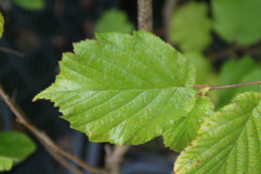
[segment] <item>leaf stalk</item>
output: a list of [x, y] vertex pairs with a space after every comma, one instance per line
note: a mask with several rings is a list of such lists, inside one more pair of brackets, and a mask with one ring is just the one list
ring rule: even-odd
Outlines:
[[204, 88], [208, 87], [210, 92], [212, 90], [223, 89], [237, 87], [250, 85], [259, 84], [261, 83], [261, 80], [258, 81], [255, 81], [242, 83], [227, 85], [214, 86], [212, 85], [202, 84], [194, 85], [194, 87], [199, 88]]

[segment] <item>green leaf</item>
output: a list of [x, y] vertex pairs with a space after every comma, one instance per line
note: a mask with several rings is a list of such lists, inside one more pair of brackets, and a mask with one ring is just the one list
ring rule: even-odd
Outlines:
[[157, 136], [161, 135], [163, 131], [173, 125], [175, 121], [188, 114], [192, 109], [196, 101], [196, 93], [193, 87], [194, 83], [195, 69], [192, 63], [191, 63], [172, 47], [161, 40], [161, 39], [150, 33], [142, 31], [136, 31], [133, 36], [117, 33], [102, 33], [96, 35], [98, 41], [88, 40], [73, 45], [75, 54], [69, 53], [64, 54], [60, 64], [61, 73], [56, 77], [56, 81], [49, 88], [37, 95], [34, 99], [50, 99], [55, 102], [55, 106], [60, 106], [60, 111], [64, 114], [63, 118], [67, 120], [71, 123], [71, 127], [87, 134], [91, 141], [100, 142], [109, 142], [119, 144], [140, 144], [150, 140]]
[[17, 164], [21, 162], [31, 154], [35, 151], [35, 144], [25, 135], [19, 132], [15, 132], [9, 131], [11, 132], [0, 132], [0, 143], [1, 141], [0, 148], [0, 156], [10, 158], [13, 160], [14, 164]]
[[4, 19], [1, 13], [0, 14], [0, 38], [1, 38], [4, 31]]
[[206, 83], [207, 85], [209, 78], [209, 77], [211, 73], [210, 68], [211, 70], [211, 66], [210, 63], [201, 53], [197, 52], [188, 52], [184, 54], [195, 66], [197, 71], [196, 72], [196, 84], [201, 84]]
[[186, 147], [195, 139], [197, 132], [204, 120], [208, 118], [212, 113], [213, 115], [214, 106], [213, 104], [208, 97], [199, 97], [197, 100], [195, 105], [191, 112], [189, 113], [187, 117], [183, 117], [179, 120], [171, 127], [163, 133], [163, 134], [165, 141], [164, 141], [166, 146], [175, 151], [182, 151]]
[[261, 5], [261, 0], [253, 0], [249, 1], [245, 0], [212, 0], [213, 16], [215, 20], [214, 23], [214, 28], [219, 35], [225, 40], [230, 43], [235, 42], [241, 45], [246, 46], [256, 43], [261, 39], [261, 24], [260, 19], [261, 13], [260, 9]]
[[1, 156], [0, 157], [0, 171], [7, 171], [11, 170], [13, 164], [13, 160], [10, 158], [5, 157]]
[[45, 6], [45, 0], [12, 0], [15, 4], [24, 9], [34, 11], [43, 10]]
[[111, 10], [105, 11], [97, 22], [95, 26], [95, 31], [98, 32], [117, 32], [126, 33], [130, 33], [133, 31], [134, 27], [134, 26], [132, 23], [128, 22], [128, 18], [126, 13], [125, 12], [120, 10], [113, 9]]
[[[254, 78], [252, 77], [253, 75], [251, 75], [252, 71], [259, 70], [261, 66], [259, 63], [255, 62], [252, 58], [248, 57], [244, 57], [238, 61], [232, 60], [230, 60], [223, 64], [220, 74], [218, 82], [219, 85], [225, 85], [234, 84], [251, 81], [260, 80], [260, 78], [257, 73], [254, 74]], [[217, 103], [217, 108], [219, 108], [229, 103], [229, 102], [237, 93], [250, 90], [255, 90], [256, 92], [258, 85], [247, 85], [249, 86], [233, 88], [223, 89], [218, 90], [219, 95], [220, 99], [218, 105]]]
[[208, 17], [207, 16], [207, 4], [203, 3], [190, 2], [176, 10], [176, 14], [175, 12], [170, 22], [170, 37], [171, 41], [175, 43], [184, 51], [202, 51], [210, 44], [211, 40], [211, 32], [210, 34], [211, 27], [211, 23]]
[[182, 173], [191, 174], [205, 173], [209, 174], [238, 173], [244, 173], [259, 174], [261, 170], [261, 115], [261, 107], [259, 94], [255, 92], [249, 92], [238, 95], [234, 99], [232, 104], [226, 106], [214, 114], [204, 122], [198, 133], [196, 140], [192, 143], [193, 145], [187, 148], [187, 151], [183, 151], [177, 160], [174, 169], [176, 174]]

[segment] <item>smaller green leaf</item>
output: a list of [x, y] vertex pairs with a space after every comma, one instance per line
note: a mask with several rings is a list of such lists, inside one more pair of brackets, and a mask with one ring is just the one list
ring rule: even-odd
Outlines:
[[1, 38], [4, 31], [4, 19], [1, 13], [0, 14], [0, 38]]
[[5, 157], [1, 156], [0, 157], [0, 171], [7, 171], [11, 170], [13, 164], [13, 160], [10, 158]]
[[261, 6], [261, 0], [211, 0], [213, 12], [214, 22], [214, 28], [219, 35], [229, 43], [235, 42], [239, 44], [244, 46], [248, 46], [258, 42], [261, 38], [261, 24], [260, 20], [261, 12], [260, 8]]
[[128, 22], [127, 14], [123, 11], [114, 9], [106, 11], [105, 11], [97, 22], [95, 26], [95, 31], [98, 32], [115, 32], [126, 33], [130, 33], [133, 31], [134, 27], [132, 23]]
[[0, 156], [10, 158], [13, 160], [14, 164], [17, 164], [21, 162], [26, 158], [32, 153], [35, 151], [36, 147], [34, 143], [25, 135], [19, 132], [13, 132], [9, 131], [11, 132], [0, 132]]
[[192, 142], [192, 146], [188, 147], [186, 151], [183, 151], [176, 161], [174, 169], [176, 174], [184, 174], [182, 173], [191, 174], [201, 173], [212, 174], [235, 173], [244, 173], [259, 174], [261, 170], [261, 106], [259, 93], [255, 92], [248, 92], [237, 95], [233, 100], [234, 103], [227, 105], [214, 114], [202, 124], [195, 141]]
[[43, 0], [12, 0], [15, 4], [24, 9], [29, 10], [35, 11], [44, 9], [45, 5], [45, 1]]
[[163, 133], [164, 140], [166, 147], [170, 147], [171, 150], [178, 151], [178, 152], [182, 150], [190, 144], [195, 138], [198, 130], [200, 126], [206, 118], [207, 119], [212, 113], [213, 115], [214, 106], [210, 99], [207, 97], [199, 97], [196, 102], [195, 106], [187, 117], [183, 117], [179, 120], [170, 128]]
[[208, 17], [207, 16], [207, 4], [203, 3], [190, 2], [185, 5], [179, 8], [173, 16], [170, 22], [170, 37], [171, 41], [177, 44], [184, 51], [201, 51], [205, 49], [209, 44], [211, 41], [211, 32], [210, 34], [211, 27], [211, 23]]

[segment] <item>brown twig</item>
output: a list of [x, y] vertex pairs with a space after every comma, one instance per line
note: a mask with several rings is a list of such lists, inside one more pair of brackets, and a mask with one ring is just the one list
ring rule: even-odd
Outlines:
[[138, 0], [138, 29], [141, 30], [152, 32], [153, 28], [153, 24], [152, 11], [152, 0]]
[[110, 171], [110, 174], [120, 174], [120, 168], [119, 164], [122, 160], [123, 157], [130, 147], [131, 146], [125, 146], [115, 145], [113, 150], [112, 151], [110, 145], [106, 145], [108, 146], [105, 146], [106, 158], [106, 164]]
[[240, 50], [239, 51], [249, 55], [261, 55], [261, 48], [257, 47], [259, 48], [243, 48]]
[[75, 174], [84, 174], [84, 172], [83, 172], [73, 165], [66, 159], [64, 157], [57, 153], [54, 153], [52, 149], [48, 146], [39, 138], [36, 136], [37, 138], [41, 143], [44, 147], [54, 159], [67, 169]]
[[211, 60], [213, 63], [221, 59], [231, 55], [236, 55], [235, 52], [251, 55], [261, 55], [261, 48], [249, 48], [241, 47], [235, 44], [232, 44], [231, 46], [223, 50], [221, 50], [221, 51], [209, 56]]
[[217, 86], [209, 85], [202, 84], [196, 85], [193, 86], [197, 88], [202, 88], [209, 87], [209, 91], [213, 90], [222, 89], [237, 87], [249, 85], [260, 84], [261, 82], [261, 80], [257, 81], [256, 81], [241, 83], [238, 84], [224, 85]]
[[60, 154], [70, 160], [74, 162], [86, 170], [96, 173], [108, 174], [109, 173], [105, 170], [93, 167], [77, 157], [75, 155], [68, 152], [60, 147], [49, 137], [38, 129], [32, 124], [30, 122], [28, 118], [15, 102], [12, 101], [8, 95], [4, 90], [0, 84], [0, 95], [6, 103], [16, 116], [17, 117], [17, 121], [22, 124], [26, 127], [38, 138], [42, 140], [52, 151]]
[[8, 53], [15, 55], [19, 57], [24, 57], [24, 53], [19, 52], [11, 49], [9, 48], [4, 47], [0, 47], [0, 51]]
[[213, 63], [227, 56], [229, 56], [233, 54], [238, 50], [239, 50], [239, 47], [234, 44], [229, 47], [223, 50], [221, 50], [221, 51], [209, 56], [211, 60]]

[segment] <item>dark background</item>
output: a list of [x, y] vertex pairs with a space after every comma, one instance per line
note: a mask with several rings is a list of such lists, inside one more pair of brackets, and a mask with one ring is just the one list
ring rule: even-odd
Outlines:
[[[8, 94], [15, 100], [37, 127], [45, 132], [61, 146], [71, 151], [91, 164], [97, 166], [104, 166], [104, 144], [94, 143], [89, 143], [88, 138], [83, 134], [69, 128], [69, 123], [62, 119], [58, 118], [60, 114], [50, 101], [41, 100], [32, 102], [34, 96], [54, 82], [56, 76], [59, 72], [58, 62], [61, 58], [63, 52], [72, 52], [72, 42], [78, 42], [87, 38], [93, 38], [94, 34], [93, 27], [103, 11], [112, 8], [122, 9], [128, 13], [129, 20], [137, 26], [137, 0], [46, 0], [46, 6], [44, 10], [37, 12], [33, 12], [24, 10], [9, 1], [2, 2], [0, 8], [5, 20], [3, 37], [0, 40], [0, 47], [9, 48], [20, 52], [24, 54], [22, 57], [2, 51], [0, 51], [0, 82]], [[140, 173], [170, 174], [177, 154], [164, 147], [161, 136], [146, 144], [138, 146], [132, 146], [126, 155], [122, 165], [122, 174]], [[24, 174], [45, 174], [70, 173], [54, 161], [51, 157], [31, 134], [28, 130], [14, 121], [15, 117], [3, 101], [0, 100], [0, 130], [6, 131], [11, 130], [22, 131], [31, 137], [37, 145], [37, 151], [21, 164], [14, 167], [11, 171], [5, 173]], [[154, 32], [164, 39], [164, 33], [162, 19], [162, 9], [164, 1], [154, 0], [153, 4], [154, 20]]]

